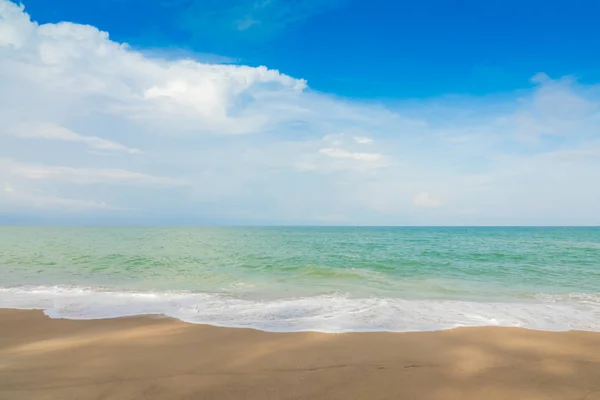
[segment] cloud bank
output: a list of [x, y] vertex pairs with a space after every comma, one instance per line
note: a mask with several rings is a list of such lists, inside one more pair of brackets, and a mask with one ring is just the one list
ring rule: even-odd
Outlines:
[[40, 25], [32, 21], [24, 8], [7, 0], [0, 0], [0, 185], [0, 218], [13, 221], [15, 215], [35, 220], [123, 223], [346, 224], [393, 225], [435, 224], [508, 225], [600, 224], [600, 143], [600, 86], [579, 84], [573, 77], [551, 78], [541, 73], [533, 77], [531, 85], [518, 92], [479, 98], [451, 97], [381, 104], [341, 98], [311, 90], [308, 82], [265, 67], [200, 63], [189, 59], [157, 59], [110, 40], [109, 34], [93, 27], [66, 22]]

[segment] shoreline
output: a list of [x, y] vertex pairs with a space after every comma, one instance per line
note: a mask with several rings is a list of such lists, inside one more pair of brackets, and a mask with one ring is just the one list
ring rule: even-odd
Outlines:
[[600, 333], [581, 331], [552, 332], [506, 327], [470, 327], [424, 332], [360, 332], [332, 334], [315, 332], [274, 333], [244, 328], [227, 328], [187, 323], [165, 316], [141, 316], [91, 320], [50, 319], [39, 310], [0, 309], [0, 399], [209, 399], [388, 399], [572, 399], [600, 400]]
[[26, 308], [4, 307], [0, 306], [0, 317], [3, 311], [11, 311], [38, 312], [42, 314], [44, 318], [61, 321], [81, 321], [79, 322], [130, 319], [145, 319], [160, 320], [164, 319], [187, 325], [206, 327], [221, 329], [246, 330], [269, 334], [312, 334], [335, 335], [358, 334], [410, 334], [444, 332], [467, 329], [515, 329], [534, 332], [559, 333], [566, 333], [570, 332], [579, 333], [594, 333], [600, 335], [600, 331], [577, 329], [555, 330], [515, 326], [490, 325], [470, 326], [460, 326], [444, 328], [424, 330], [408, 330], [404, 331], [382, 330], [367, 330], [345, 331], [338, 332], [334, 331], [305, 330], [273, 331], [252, 327], [223, 325], [208, 323], [199, 323], [186, 321], [175, 317], [164, 314], [141, 314], [127, 315], [112, 317], [83, 318], [61, 317], [54, 317], [46, 313], [46, 309], [40, 308]]
[[457, 327], [521, 327], [535, 330], [561, 332], [572, 330], [600, 332], [600, 321], [597, 316], [600, 311], [600, 297], [596, 294], [581, 294], [551, 295], [528, 301], [478, 301], [466, 299], [419, 299], [388, 297], [353, 297], [342, 293], [307, 297], [253, 298], [218, 293], [177, 291], [155, 292], [107, 290], [84, 287], [40, 286], [0, 288], [0, 306], [6, 308], [44, 310], [50, 317], [86, 320], [160, 314], [185, 322], [223, 327], [256, 329], [267, 332], [324, 332], [331, 333], [354, 332], [419, 332], [445, 330]]

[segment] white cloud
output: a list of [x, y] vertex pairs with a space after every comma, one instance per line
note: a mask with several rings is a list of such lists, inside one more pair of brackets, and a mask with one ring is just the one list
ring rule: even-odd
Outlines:
[[369, 144], [373, 142], [373, 139], [368, 137], [365, 137], [355, 136], [354, 139], [355, 142], [359, 144]]
[[[147, 58], [124, 45], [110, 41], [107, 34], [91, 26], [68, 23], [38, 25], [31, 22], [18, 5], [2, 0], [0, 52], [3, 74], [20, 86], [7, 94], [16, 96], [23, 91], [25, 82], [47, 88], [60, 95], [63, 100], [68, 98], [71, 105], [80, 100], [83, 109], [94, 96], [95, 108], [101, 105], [106, 111], [145, 121], [150, 124], [159, 124], [162, 129], [173, 118], [181, 119], [180, 123], [169, 127], [171, 131], [193, 129], [218, 133], [242, 133], [255, 132], [265, 128], [270, 121], [265, 114], [271, 106], [285, 98], [302, 92], [307, 84], [303, 80], [295, 79], [264, 67], [202, 64], [191, 60], [164, 61]], [[63, 101], [55, 106], [66, 106]]]
[[24, 209], [45, 210], [59, 210], [65, 212], [73, 212], [107, 210], [112, 209], [105, 202], [99, 202], [73, 199], [50, 196], [38, 193], [30, 193], [16, 190], [8, 183], [4, 183], [4, 195], [0, 196], [0, 207], [5, 207], [14, 210]]
[[[92, 27], [67, 22], [41, 25], [31, 21], [25, 10], [10, 1], [0, 0], [0, 182], [9, 182], [1, 192], [0, 215], [16, 207], [15, 193], [23, 197], [22, 207], [40, 208], [39, 204], [53, 204], [54, 210], [79, 204], [83, 215], [127, 209], [165, 220], [175, 215], [187, 222], [274, 223], [320, 223], [326, 220], [363, 224], [513, 224], [600, 223], [600, 186], [589, 184], [600, 180], [600, 163], [597, 154], [600, 126], [600, 85], [582, 85], [570, 78], [553, 79], [539, 74], [534, 80], [534, 87], [500, 97], [451, 97], [375, 106], [311, 91], [305, 81], [265, 67], [211, 64], [194, 61], [152, 57], [109, 39], [109, 34]], [[414, 206], [441, 206], [433, 213], [415, 213]], [[464, 210], [477, 210], [477, 219], [469, 220]]]
[[352, 159], [355, 160], [368, 162], [377, 161], [381, 159], [382, 155], [378, 153], [373, 153], [351, 152], [337, 148], [323, 148], [319, 150], [320, 153], [332, 158]]
[[0, 29], [0, 46], [10, 47], [14, 49], [18, 49], [22, 46], [26, 36], [31, 30], [31, 24], [28, 15], [23, 12], [23, 7], [7, 1], [2, 1], [0, 4], [0, 16], [1, 20]]
[[90, 148], [99, 150], [108, 151], [124, 152], [132, 154], [140, 153], [140, 150], [128, 147], [118, 143], [108, 140], [93, 136], [86, 136], [80, 135], [64, 127], [54, 124], [46, 124], [41, 123], [37, 124], [23, 124], [13, 129], [18, 137], [26, 139], [32, 139], [55, 140], [85, 144]]
[[432, 198], [428, 192], [421, 192], [414, 197], [413, 201], [413, 205], [417, 207], [424, 207], [426, 208], [439, 207], [443, 204], [440, 200]]
[[79, 168], [60, 166], [32, 164], [16, 163], [9, 160], [0, 161], [0, 170], [3, 170], [9, 174], [31, 180], [45, 180], [64, 181], [76, 184], [95, 184], [102, 183], [106, 184], [125, 183], [132, 185], [151, 186], [175, 186], [184, 184], [183, 180], [154, 176], [142, 173], [134, 172], [122, 169], [107, 169]]

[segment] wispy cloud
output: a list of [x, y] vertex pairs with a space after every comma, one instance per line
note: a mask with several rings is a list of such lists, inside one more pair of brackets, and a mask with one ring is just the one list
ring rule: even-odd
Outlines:
[[19, 138], [30, 139], [54, 140], [85, 144], [90, 148], [98, 150], [107, 151], [124, 152], [132, 154], [136, 154], [141, 152], [140, 150], [128, 147], [118, 143], [108, 140], [93, 136], [87, 136], [81, 135], [61, 126], [54, 124], [47, 124], [40, 123], [36, 124], [21, 124], [13, 128], [13, 131]]
[[319, 150], [320, 153], [332, 158], [350, 159], [368, 162], [381, 160], [383, 154], [376, 153], [350, 152], [342, 149], [336, 148], [324, 148]]
[[132, 185], [151, 186], [177, 186], [185, 183], [183, 180], [170, 178], [153, 176], [148, 174], [140, 173], [122, 169], [108, 168], [80, 168], [49, 165], [17, 163], [9, 160], [0, 161], [0, 171], [15, 176], [31, 180], [40, 180], [63, 181], [69, 182], [75, 184], [96, 184], [100, 183], [107, 184], [124, 183]]
[[[93, 27], [69, 23], [37, 25], [16, 3], [0, 0], [0, 182], [11, 183], [0, 193], [6, 199], [15, 193], [44, 194], [49, 203], [60, 204], [60, 199], [112, 205], [115, 209], [136, 207], [151, 216], [172, 215], [175, 211], [190, 221], [216, 215], [237, 223], [318, 223], [328, 219], [368, 224], [511, 224], [600, 223], [600, 187], [589, 183], [600, 181], [599, 137], [600, 127], [600, 85], [583, 85], [571, 78], [536, 77], [532, 87], [501, 98], [454, 98], [425, 99], [408, 103], [367, 104], [311, 91], [306, 81], [266, 67], [210, 64], [193, 60], [152, 57], [110, 40], [107, 34]], [[247, 13], [240, 13], [263, 23], [261, 12]], [[82, 214], [91, 215], [96, 211], [92, 205]], [[14, 130], [25, 121], [30, 129]], [[115, 155], [105, 158], [94, 152]], [[266, 9], [280, 3], [265, 4]]]
[[371, 144], [373, 141], [373, 139], [368, 137], [355, 136], [354, 139], [355, 142], [361, 144]]
[[215, 34], [232, 36], [237, 31], [244, 35], [245, 40], [263, 38], [280, 31], [290, 25], [308, 18], [313, 15], [328, 11], [342, 4], [344, 0], [300, 0], [296, 1], [274, 0], [247, 0], [225, 1], [218, 3], [192, 0], [184, 10], [180, 19], [182, 23], [182, 28], [187, 30], [199, 36], [204, 36], [204, 29], [210, 29]]
[[115, 209], [103, 202], [90, 201], [58, 197], [46, 195], [42, 193], [33, 193], [17, 190], [8, 183], [4, 183], [3, 191], [0, 195], [0, 210], [6, 209], [15, 210], [59, 210], [63, 212], [108, 211]]

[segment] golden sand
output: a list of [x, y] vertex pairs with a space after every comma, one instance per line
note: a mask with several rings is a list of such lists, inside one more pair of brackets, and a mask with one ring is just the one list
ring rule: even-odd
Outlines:
[[498, 399], [570, 399], [587, 400], [600, 399], [600, 334], [583, 332], [543, 332], [512, 328], [464, 328], [440, 332], [323, 334], [319, 333], [268, 333], [244, 329], [233, 329], [189, 324], [168, 318], [141, 317], [86, 321], [48, 319], [42, 312], [0, 309], [0, 399], [59, 399], [63, 400], [112, 399], [364, 399], [368, 400], [389, 399], [489, 400]]

